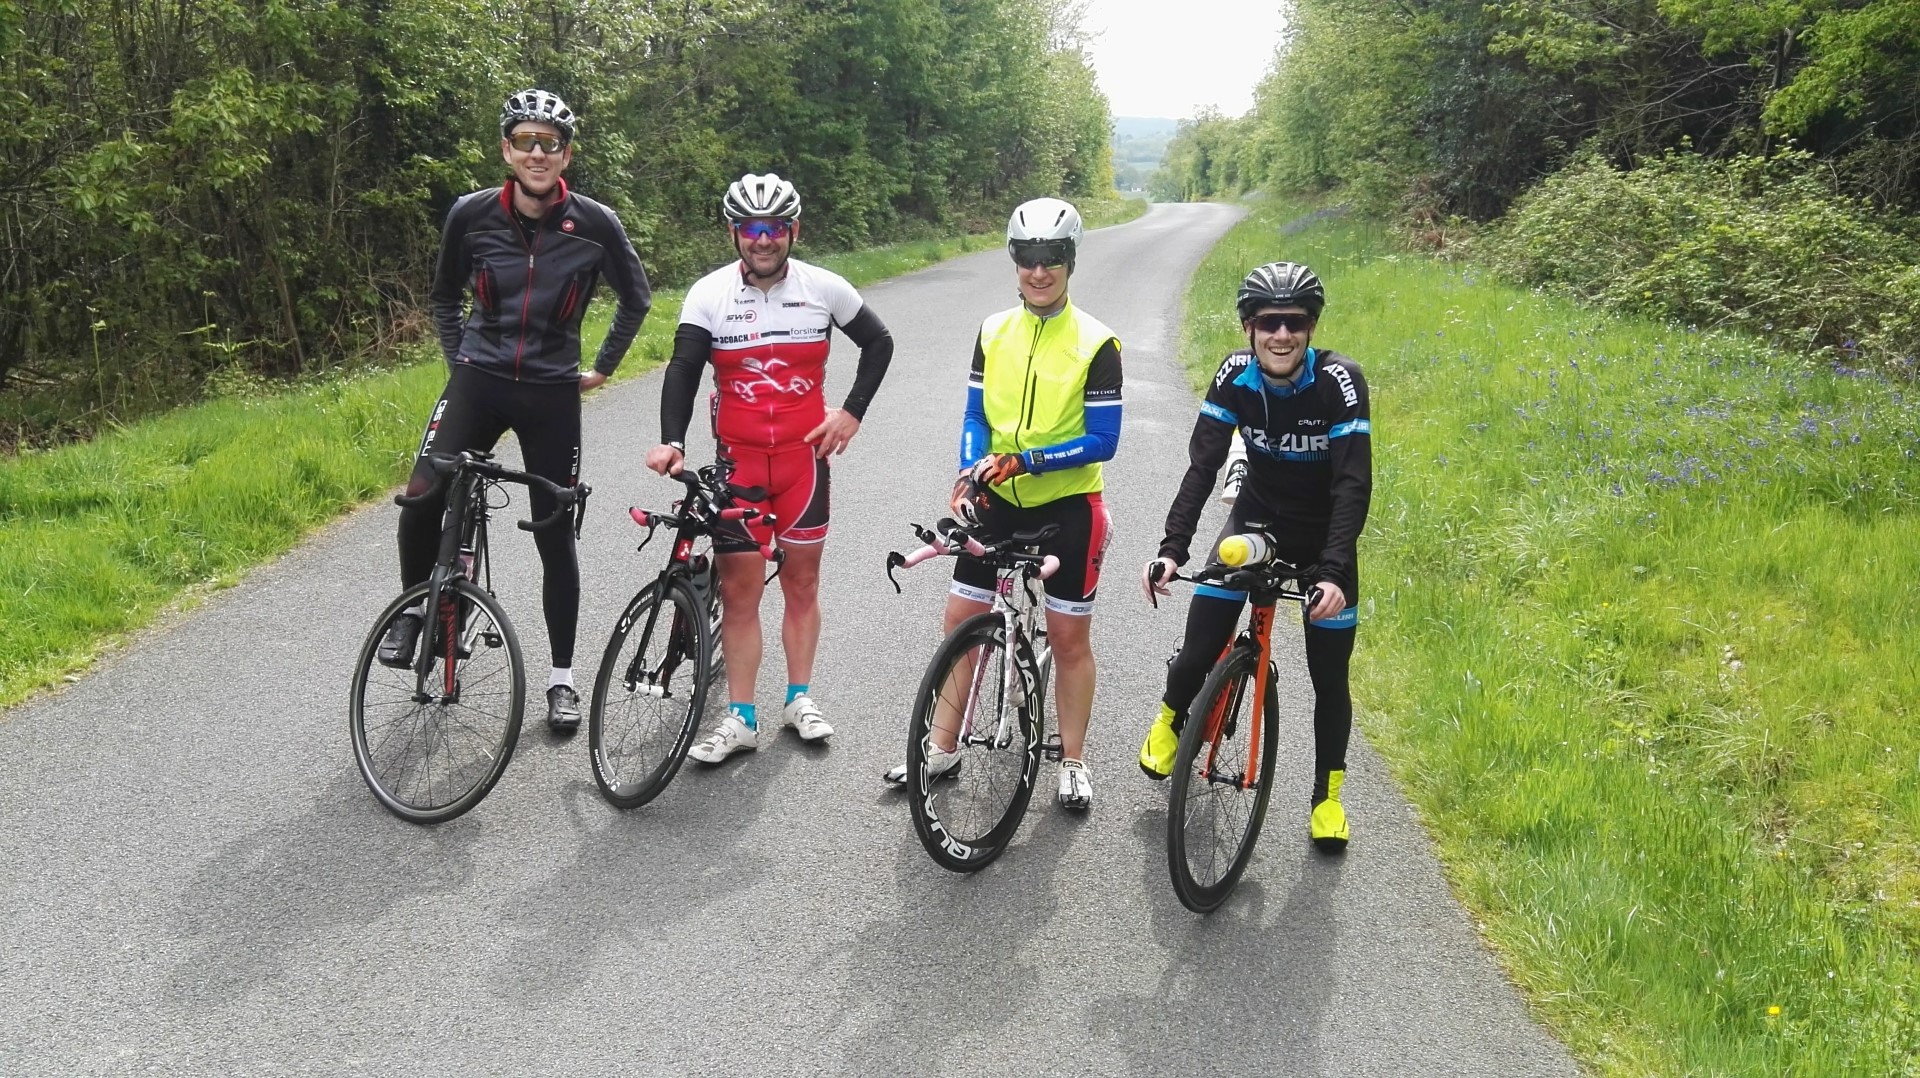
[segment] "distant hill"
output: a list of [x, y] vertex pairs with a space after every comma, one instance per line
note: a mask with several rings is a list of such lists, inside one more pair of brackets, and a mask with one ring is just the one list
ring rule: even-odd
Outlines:
[[1147, 179], [1159, 165], [1169, 141], [1177, 131], [1179, 121], [1165, 118], [1115, 117], [1112, 144], [1116, 188], [1122, 191], [1138, 191], [1144, 189]]
[[1113, 121], [1116, 138], [1122, 137], [1135, 138], [1150, 137], [1169, 138], [1175, 133], [1178, 123], [1176, 119], [1132, 117], [1114, 117]]

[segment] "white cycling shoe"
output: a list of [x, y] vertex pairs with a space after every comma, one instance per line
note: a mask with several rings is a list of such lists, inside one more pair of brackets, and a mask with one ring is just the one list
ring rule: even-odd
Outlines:
[[735, 752], [757, 750], [757, 734], [754, 728], [748, 727], [735, 712], [730, 712], [707, 739], [693, 746], [688, 753], [689, 757], [705, 764], [719, 764]]
[[[927, 766], [930, 777], [935, 780], [956, 775], [962, 758], [958, 751], [943, 751], [935, 747], [929, 746], [927, 754]], [[908, 770], [908, 765], [903, 763], [888, 770], [883, 776], [883, 780], [890, 785], [906, 785]]]
[[786, 726], [794, 728], [803, 740], [812, 741], [822, 740], [833, 735], [834, 730], [823, 718], [820, 710], [806, 694], [800, 694], [783, 709], [783, 721]]
[[1069, 759], [1061, 762], [1058, 775], [1057, 803], [1064, 808], [1075, 811], [1085, 811], [1091, 808], [1093, 800], [1093, 791], [1088, 770], [1082, 761]]

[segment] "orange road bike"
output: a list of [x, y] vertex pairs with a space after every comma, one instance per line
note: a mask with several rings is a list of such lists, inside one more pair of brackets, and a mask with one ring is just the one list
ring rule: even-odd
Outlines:
[[[1213, 562], [1191, 575], [1176, 572], [1172, 577], [1208, 589], [1246, 593], [1250, 599], [1246, 628], [1223, 650], [1190, 706], [1181, 734], [1169, 791], [1167, 848], [1172, 885], [1183, 906], [1207, 914], [1224, 902], [1244, 872], [1253, 854], [1271, 794], [1278, 734], [1278, 705], [1271, 651], [1271, 633], [1277, 601], [1302, 603], [1303, 616], [1318, 596], [1318, 588], [1301, 585], [1310, 572], [1278, 559], [1235, 566]], [[1262, 535], [1251, 548], [1270, 551], [1273, 544]]]

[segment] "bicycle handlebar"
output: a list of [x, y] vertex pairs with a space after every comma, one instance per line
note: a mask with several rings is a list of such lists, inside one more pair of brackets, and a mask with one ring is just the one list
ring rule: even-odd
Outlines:
[[1025, 552], [1028, 544], [1010, 538], [988, 545], [980, 542], [972, 529], [950, 518], [942, 518], [931, 531], [918, 524], [910, 525], [925, 545], [909, 554], [890, 552], [886, 560], [888, 578], [898, 593], [903, 590], [893, 575], [896, 569], [912, 567], [934, 558], [965, 553], [998, 569], [1028, 568], [1038, 579], [1047, 580], [1059, 569], [1060, 561], [1053, 555], [1042, 556]]
[[[731, 461], [724, 461], [698, 469], [686, 468], [666, 476], [687, 486], [687, 497], [682, 504], [692, 504], [695, 508], [691, 514], [658, 513], [631, 506], [628, 512], [636, 524], [649, 529], [649, 539], [654, 528], [661, 526], [677, 528], [689, 519], [702, 524], [704, 515], [726, 521], [760, 521], [771, 529], [777, 525], [776, 515], [761, 509], [731, 504], [735, 501], [764, 501], [768, 493], [761, 487], [737, 487], [726, 480], [731, 473]], [[784, 565], [784, 551], [772, 544], [759, 544], [759, 552], [766, 561]], [[711, 533], [713, 529], [707, 525], [703, 530]]]
[[417, 506], [439, 496], [455, 474], [463, 469], [495, 481], [515, 483], [543, 489], [555, 497], [557, 504], [555, 511], [539, 521], [517, 521], [519, 529], [531, 532], [546, 530], [559, 525], [571, 510], [575, 512], [574, 529], [577, 538], [584, 523], [586, 501], [591, 491], [588, 485], [563, 486], [541, 476], [508, 468], [492, 462], [489, 455], [475, 451], [464, 451], [458, 454], [431, 454], [428, 459], [430, 468], [435, 475], [435, 483], [418, 495], [399, 494], [394, 497], [394, 504], [403, 507]]

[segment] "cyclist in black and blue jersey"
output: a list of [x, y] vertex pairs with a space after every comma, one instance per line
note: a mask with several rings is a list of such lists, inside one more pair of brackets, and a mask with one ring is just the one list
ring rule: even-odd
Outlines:
[[[1348, 671], [1356, 629], [1357, 545], [1370, 504], [1371, 462], [1368, 391], [1359, 367], [1350, 357], [1310, 346], [1325, 301], [1324, 286], [1306, 266], [1279, 261], [1256, 268], [1243, 280], [1236, 303], [1250, 347], [1227, 355], [1205, 394], [1190, 442], [1190, 463], [1167, 519], [1159, 554], [1143, 571], [1143, 587], [1163, 595], [1174, 570], [1187, 562], [1198, 519], [1237, 431], [1247, 450], [1247, 471], [1220, 536], [1261, 531], [1276, 541], [1278, 557], [1300, 566], [1315, 565], [1319, 598], [1307, 612], [1305, 651], [1315, 695], [1315, 772], [1308, 834], [1322, 850], [1344, 849], [1350, 831], [1340, 797], [1352, 720]], [[1140, 766], [1152, 779], [1168, 778], [1174, 763], [1180, 726], [1204, 679], [1235, 631], [1247, 594], [1205, 585], [1197, 587], [1188, 611], [1184, 642], [1170, 663], [1162, 703], [1140, 753]]]

